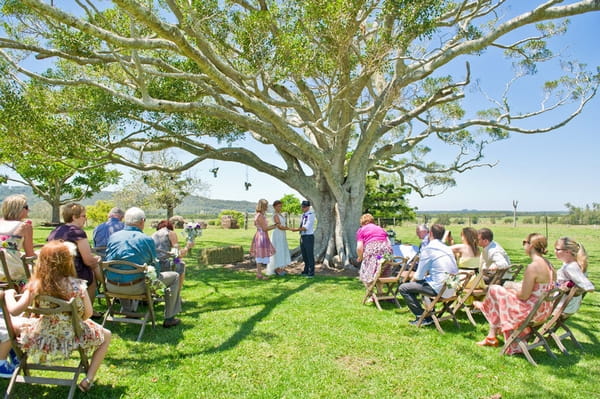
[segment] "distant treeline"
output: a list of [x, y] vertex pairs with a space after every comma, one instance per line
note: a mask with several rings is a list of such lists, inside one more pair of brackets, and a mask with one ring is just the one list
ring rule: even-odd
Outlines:
[[[397, 225], [409, 223], [432, 223], [472, 225], [481, 224], [508, 224], [513, 223], [513, 212], [508, 210], [476, 210], [465, 209], [454, 211], [416, 211], [416, 220], [401, 222], [401, 217], [380, 219], [380, 223], [384, 225]], [[521, 224], [537, 224], [541, 223], [583, 225], [593, 225], [600, 224], [600, 204], [596, 203], [582, 207], [577, 207], [569, 203], [565, 203], [566, 211], [517, 212], [517, 222]], [[233, 210], [243, 213], [254, 214], [255, 202], [214, 199], [198, 196], [188, 196], [175, 210], [175, 214], [194, 220], [204, 220], [215, 219], [224, 210]], [[26, 195], [31, 205], [35, 208], [43, 208], [44, 201], [33, 195], [31, 188], [22, 186], [14, 186], [0, 185], [0, 200], [9, 195], [20, 193]], [[103, 191], [81, 202], [85, 205], [92, 205], [99, 200], [110, 201], [112, 197], [112, 192]], [[146, 210], [150, 217], [158, 218], [163, 217], [163, 210]]]

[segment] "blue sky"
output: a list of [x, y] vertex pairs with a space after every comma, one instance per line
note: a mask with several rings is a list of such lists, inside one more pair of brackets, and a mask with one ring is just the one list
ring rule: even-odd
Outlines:
[[[414, 194], [409, 196], [409, 204], [421, 211], [474, 209], [485, 210], [512, 210], [512, 200], [519, 200], [518, 211], [546, 211], [565, 210], [564, 204], [568, 202], [578, 206], [600, 202], [600, 185], [596, 184], [596, 173], [600, 172], [600, 149], [599, 126], [600, 98], [596, 97], [588, 104], [582, 115], [561, 129], [548, 134], [528, 136], [513, 134], [510, 139], [490, 145], [486, 151], [486, 162], [499, 162], [494, 168], [480, 168], [456, 176], [456, 186], [435, 197], [423, 199]], [[217, 199], [240, 199], [254, 202], [261, 198], [267, 198], [270, 202], [287, 194], [300, 195], [283, 183], [243, 165], [218, 161], [205, 161], [193, 169], [193, 174], [207, 183], [209, 188], [200, 194]], [[600, 54], [597, 42], [600, 35], [600, 12], [574, 17], [566, 35], [557, 40], [551, 48], [565, 53], [593, 68], [600, 65]], [[498, 90], [506, 82], [505, 78], [510, 71], [499, 60], [497, 53], [489, 52], [472, 61], [472, 72], [490, 90]], [[525, 108], [525, 104], [537, 105], [541, 91], [536, 88], [540, 86], [523, 85], [517, 86], [519, 103]], [[443, 146], [433, 145], [433, 154], [438, 160], [454, 156], [454, 152]], [[243, 145], [255, 150], [258, 155], [268, 159], [273, 157], [270, 149], [248, 142]], [[218, 177], [214, 178], [210, 171], [215, 166], [219, 167]], [[244, 184], [247, 180], [253, 185], [246, 191]], [[517, 3], [519, 7], [527, 7], [527, 2]]]

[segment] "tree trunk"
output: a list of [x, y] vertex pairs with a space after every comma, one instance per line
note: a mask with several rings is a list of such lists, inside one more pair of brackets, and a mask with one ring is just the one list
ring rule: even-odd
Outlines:
[[340, 201], [336, 201], [329, 191], [319, 191], [317, 198], [312, 198], [317, 221], [317, 227], [315, 231], [315, 258], [317, 262], [322, 262], [325, 266], [338, 268], [343, 267], [350, 267], [349, 259], [356, 257], [356, 231], [359, 226], [359, 220], [362, 210], [363, 196], [353, 196], [346, 194]]
[[58, 203], [52, 203], [54, 202], [50, 203], [50, 204], [52, 208], [52, 212], [51, 221], [52, 224], [58, 224], [61, 222], [60, 215], [60, 204]]

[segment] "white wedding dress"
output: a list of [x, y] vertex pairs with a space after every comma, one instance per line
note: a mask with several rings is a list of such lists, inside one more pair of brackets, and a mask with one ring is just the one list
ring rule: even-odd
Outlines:
[[[272, 234], [271, 241], [276, 250], [275, 254], [271, 256], [269, 264], [267, 265], [266, 274], [271, 275], [275, 274], [275, 270], [278, 268], [282, 268], [291, 263], [291, 260], [289, 248], [286, 236], [286, 231], [275, 228]], [[283, 226], [287, 226], [285, 217], [280, 214], [276, 214], [279, 218], [280, 224]]]

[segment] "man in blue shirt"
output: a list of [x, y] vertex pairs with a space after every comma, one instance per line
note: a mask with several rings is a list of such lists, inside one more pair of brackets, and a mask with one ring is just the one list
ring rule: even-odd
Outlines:
[[[165, 306], [163, 327], [167, 328], [180, 324], [180, 319], [173, 317], [181, 311], [181, 304], [179, 282], [179, 273], [172, 271], [160, 271], [155, 244], [151, 237], [143, 233], [145, 222], [145, 213], [140, 208], [132, 207], [125, 212], [124, 219], [125, 225], [124, 229], [111, 235], [108, 241], [106, 251], [106, 260], [126, 260], [141, 265], [152, 265], [156, 268], [157, 276], [165, 285]], [[145, 278], [144, 273], [123, 275], [107, 272], [107, 289], [116, 293], [131, 294], [143, 293], [145, 289]], [[115, 268], [132, 269], [128, 265], [116, 265]], [[123, 301], [124, 310], [127, 311], [132, 305]]]
[[[93, 237], [94, 247], [98, 248], [102, 247], [106, 247], [109, 237], [114, 233], [123, 229], [125, 224], [122, 221], [124, 214], [122, 209], [117, 207], [113, 207], [110, 211], [108, 215], [109, 220], [99, 225], [94, 229], [93, 233]], [[105, 250], [101, 250], [98, 255], [105, 256]]]
[[[445, 228], [439, 224], [434, 224], [431, 228], [429, 235], [429, 244], [421, 249], [418, 267], [411, 282], [404, 283], [399, 287], [399, 292], [405, 300], [409, 308], [417, 318], [409, 323], [415, 325], [424, 311], [416, 295], [436, 296], [442, 288], [449, 274], [454, 274], [458, 272], [458, 269], [455, 257], [451, 249], [441, 241], [445, 232]], [[426, 318], [421, 325], [429, 325], [433, 323], [432, 318]]]

